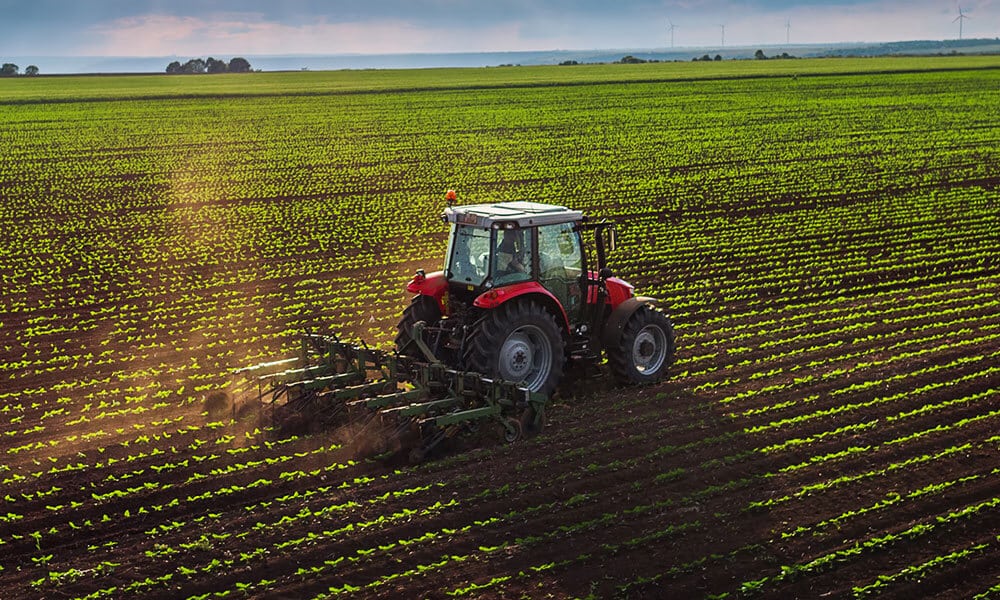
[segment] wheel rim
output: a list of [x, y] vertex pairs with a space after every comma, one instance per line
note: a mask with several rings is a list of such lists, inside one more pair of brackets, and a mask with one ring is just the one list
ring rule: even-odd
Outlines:
[[640, 330], [633, 343], [632, 348], [633, 363], [640, 374], [649, 375], [656, 373], [664, 364], [667, 352], [666, 335], [661, 328], [655, 325], [647, 325]]
[[542, 388], [548, 377], [552, 364], [552, 349], [548, 339], [539, 327], [532, 325], [524, 325], [510, 334], [501, 346], [497, 372], [501, 379], [514, 382], [522, 382], [530, 391], [537, 391]]
[[505, 441], [509, 443], [516, 441], [522, 437], [522, 425], [520, 421], [512, 418], [505, 419], [504, 436]]

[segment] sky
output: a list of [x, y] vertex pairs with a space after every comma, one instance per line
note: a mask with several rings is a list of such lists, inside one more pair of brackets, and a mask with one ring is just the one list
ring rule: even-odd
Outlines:
[[19, 56], [228, 56], [282, 54], [371, 54], [610, 49], [771, 45], [816, 43], [956, 39], [959, 34], [959, 4], [964, 15], [963, 37], [1000, 37], [1000, 0], [479, 0], [0, 0], [0, 58]]

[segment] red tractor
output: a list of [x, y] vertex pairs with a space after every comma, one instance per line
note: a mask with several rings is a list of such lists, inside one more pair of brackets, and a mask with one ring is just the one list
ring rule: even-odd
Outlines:
[[421, 357], [422, 351], [413, 338], [413, 325], [422, 321], [421, 340], [433, 356], [455, 368], [521, 384], [532, 391], [550, 395], [559, 383], [569, 360], [596, 365], [603, 351], [616, 378], [626, 384], [654, 383], [663, 379], [674, 356], [675, 338], [671, 320], [655, 306], [652, 298], [634, 295], [632, 285], [616, 277], [606, 265], [606, 253], [615, 247], [615, 229], [607, 222], [591, 222], [579, 211], [533, 201], [446, 207], [441, 218], [451, 225], [444, 270], [427, 274], [419, 270], [406, 288], [415, 295], [399, 323], [396, 347], [398, 354]]
[[335, 334], [303, 334], [301, 356], [239, 369], [257, 385], [259, 398], [268, 400], [275, 414], [290, 415], [289, 421], [319, 427], [348, 424], [351, 431], [380, 430], [381, 435], [356, 435], [356, 439], [382, 438], [381, 447], [411, 447], [411, 459], [420, 460], [441, 442], [463, 432], [474, 432], [485, 419], [500, 423], [507, 441], [516, 441], [526, 432], [536, 432], [544, 425], [545, 409], [570, 360], [596, 371], [603, 353], [617, 379], [630, 385], [662, 381], [674, 356], [675, 338], [671, 322], [648, 297], [634, 296], [633, 286], [613, 276], [606, 264], [606, 253], [615, 247], [615, 229], [607, 222], [589, 222], [580, 211], [531, 201], [446, 207], [442, 216], [451, 225], [444, 270], [428, 274], [419, 270], [407, 287], [415, 296], [401, 318], [393, 352], [343, 341]]

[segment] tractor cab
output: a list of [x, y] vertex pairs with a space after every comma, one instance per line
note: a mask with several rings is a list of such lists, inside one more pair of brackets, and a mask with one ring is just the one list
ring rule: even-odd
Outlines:
[[[443, 218], [451, 227], [444, 268], [449, 293], [456, 299], [470, 304], [487, 291], [530, 283], [550, 293], [565, 312], [569, 323], [577, 321], [579, 310], [584, 302], [583, 288], [586, 259], [582, 245], [579, 227], [583, 220], [582, 212], [558, 206], [529, 202], [510, 202], [445, 208]], [[517, 293], [517, 288], [503, 294]], [[527, 292], [526, 284], [519, 288]]]

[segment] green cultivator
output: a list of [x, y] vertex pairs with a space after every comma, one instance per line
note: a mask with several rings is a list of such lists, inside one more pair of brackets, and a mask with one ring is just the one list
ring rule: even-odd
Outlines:
[[[488, 378], [479, 373], [455, 370], [438, 361], [421, 342], [426, 361], [343, 341], [335, 335], [306, 334], [302, 338], [302, 349], [298, 358], [260, 364], [237, 371], [257, 382], [259, 398], [273, 409], [272, 415], [283, 423], [325, 427], [346, 426], [356, 445], [369, 449], [386, 450], [402, 446], [410, 448], [410, 459], [419, 460], [442, 441], [464, 431], [476, 431], [483, 420], [498, 422], [508, 443], [519, 439], [525, 431], [536, 431], [542, 427], [547, 396], [514, 383]], [[423, 322], [413, 326], [413, 339], [421, 339]]]

